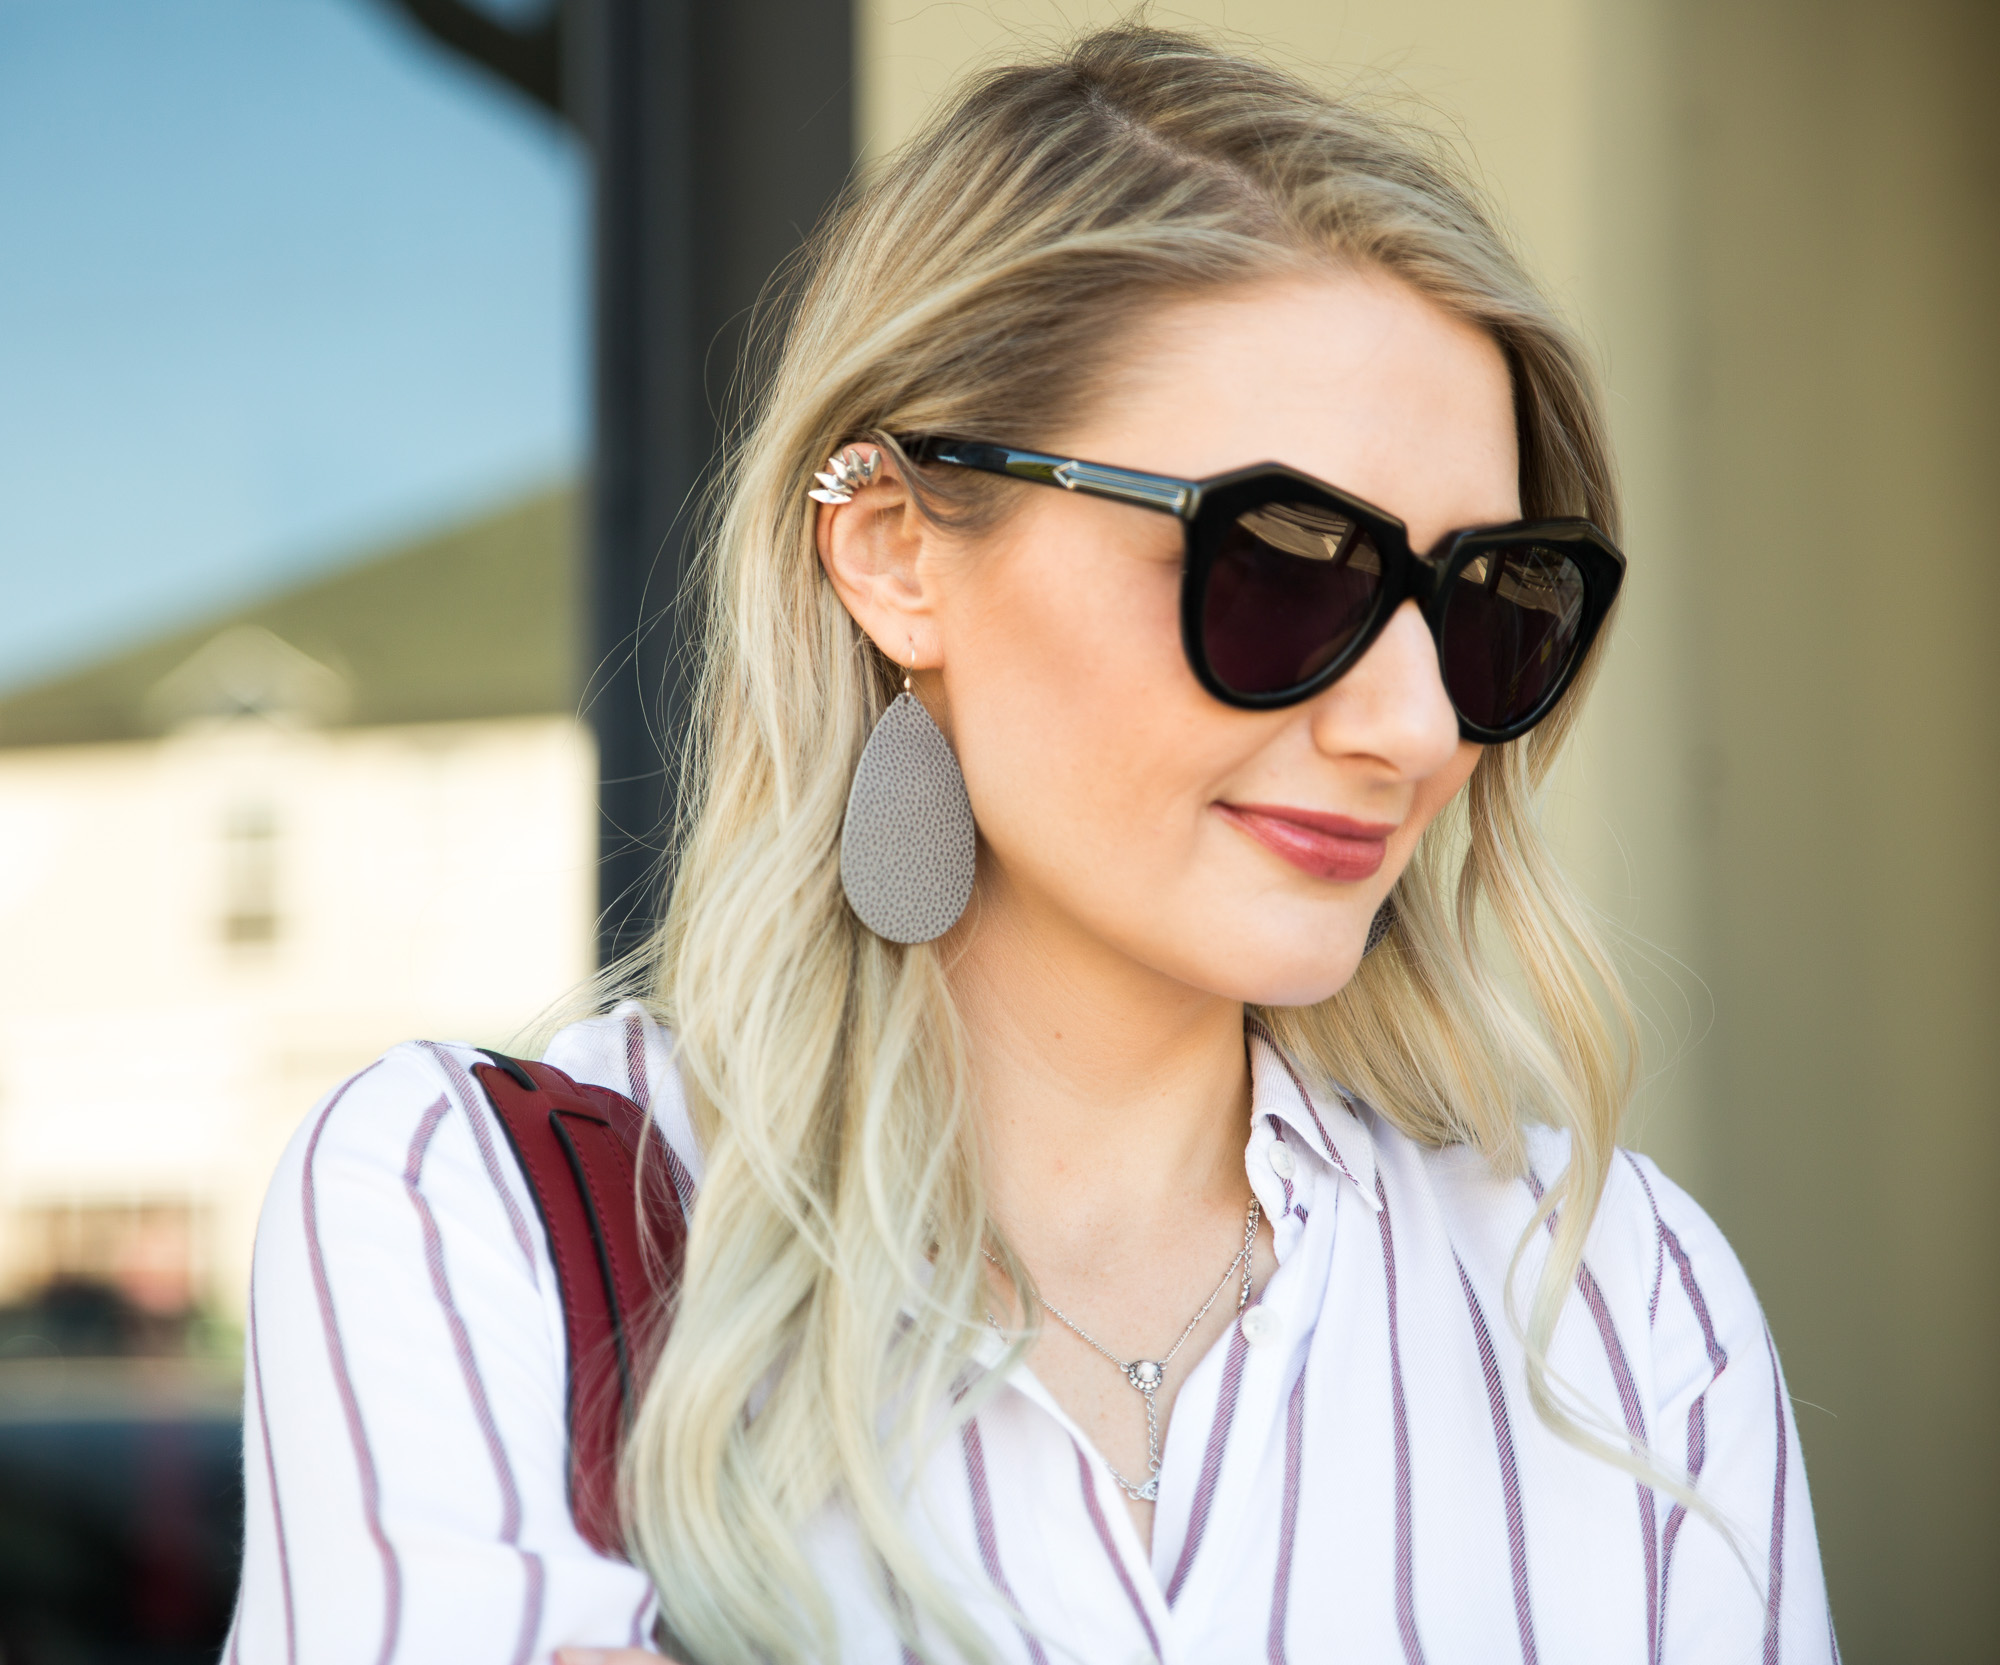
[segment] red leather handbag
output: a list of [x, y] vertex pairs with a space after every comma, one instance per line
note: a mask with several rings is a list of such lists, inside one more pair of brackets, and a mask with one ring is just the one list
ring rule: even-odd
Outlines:
[[473, 1068], [511, 1144], [545, 1227], [564, 1309], [568, 1359], [569, 1489], [572, 1514], [583, 1537], [603, 1554], [627, 1559], [616, 1492], [619, 1449], [664, 1338], [686, 1251], [686, 1219], [670, 1180], [666, 1147], [653, 1120], [628, 1099], [606, 1088], [577, 1083], [559, 1069], [481, 1049], [491, 1062]]

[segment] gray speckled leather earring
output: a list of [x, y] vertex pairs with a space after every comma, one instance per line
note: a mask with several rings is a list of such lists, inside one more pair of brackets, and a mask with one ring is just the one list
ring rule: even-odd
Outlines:
[[927, 942], [943, 934], [960, 919], [970, 897], [975, 872], [975, 825], [963, 775], [950, 744], [913, 693], [906, 674], [903, 692], [892, 702], [875, 725], [856, 769], [845, 813], [841, 843], [841, 878], [848, 901], [861, 922], [883, 939], [904, 944]]
[[1383, 902], [1373, 917], [1364, 943], [1363, 958], [1374, 951], [1388, 935], [1396, 923], [1397, 912], [1393, 895]]

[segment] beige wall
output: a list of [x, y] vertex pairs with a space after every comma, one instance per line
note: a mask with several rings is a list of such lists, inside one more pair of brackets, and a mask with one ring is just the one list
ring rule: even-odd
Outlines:
[[[1993, 1019], [2000, 885], [1993, 873], [2000, 657], [1980, 633], [2000, 611], [2000, 577], [1979, 538], [2000, 450], [2000, 332], [1992, 314], [2000, 183], [2000, 9], [1987, 0], [1351, 0], [1216, 0], [1150, 12], [1249, 44], [1325, 83], [1404, 93], [1460, 133], [1531, 258], [1601, 350], [1623, 462], [1633, 567], [1617, 645], [1552, 808], [1576, 869], [1616, 929], [1648, 1023], [1647, 1078], [1632, 1133], [1720, 1217], [1763, 1295], [1798, 1401], [1836, 1611], [1849, 1660], [1987, 1660], [2000, 1628], [2000, 1439], [1990, 1409], [2000, 1352], [2000, 1167]], [[871, 153], [895, 143], [964, 67], [1128, 10], [1098, 3], [861, 1], [861, 139]]]
[[1709, 534], [1694, 545], [1699, 581], [1720, 597], [1699, 663], [1708, 776], [1699, 815], [1718, 1026], [1712, 1043], [1714, 1207], [1760, 1285], [1798, 1397], [1828, 1408], [1800, 1413], [1852, 1659], [1992, 1660], [2000, 1647], [2000, 1435], [1993, 1412], [2000, 1347], [2000, 1137], [1995, 1006], [2000, 890], [1994, 870], [2000, 685], [1991, 499], [2000, 471], [2000, 336], [1994, 313], [2000, 173], [2000, 11], [1987, 0], [1798, 0], [1750, 6], [1704, 0], [1690, 7], [1689, 160], [1702, 194], [1693, 217], [1696, 378], [1689, 395], [1689, 489]]

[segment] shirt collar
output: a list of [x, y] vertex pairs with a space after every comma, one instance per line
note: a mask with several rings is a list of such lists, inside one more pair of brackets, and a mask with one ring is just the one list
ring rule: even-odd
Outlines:
[[1371, 1211], [1379, 1208], [1373, 1140], [1357, 1100], [1341, 1085], [1330, 1082], [1317, 1094], [1310, 1090], [1298, 1070], [1261, 1025], [1253, 1022], [1248, 1027], [1254, 1117], [1275, 1116], [1331, 1168], [1351, 1183]]

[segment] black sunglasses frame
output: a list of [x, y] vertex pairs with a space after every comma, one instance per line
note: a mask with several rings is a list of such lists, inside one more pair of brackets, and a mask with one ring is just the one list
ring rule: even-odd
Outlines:
[[[1503, 743], [1527, 733], [1555, 707], [1583, 664], [1622, 584], [1626, 558], [1595, 525], [1581, 518], [1528, 520], [1451, 531], [1427, 557], [1415, 554], [1402, 521], [1349, 494], [1281, 464], [1265, 462], [1196, 481], [1153, 474], [986, 442], [926, 435], [898, 442], [912, 461], [953, 466], [1099, 497], [1174, 516], [1184, 524], [1184, 556], [1180, 608], [1184, 654], [1198, 682], [1213, 698], [1238, 709], [1270, 710], [1302, 703], [1330, 685], [1365, 654], [1405, 599], [1415, 600], [1442, 652], [1446, 599], [1465, 568], [1484, 554], [1526, 543], [1550, 547], [1572, 559], [1584, 581], [1583, 611], [1570, 661], [1528, 714], [1499, 729], [1474, 722], [1454, 703], [1462, 737], [1483, 744]], [[1342, 652], [1301, 684], [1267, 693], [1244, 693], [1225, 686], [1210, 665], [1201, 627], [1209, 580], [1229, 529], [1241, 515], [1275, 501], [1317, 503], [1351, 520], [1369, 537], [1384, 564], [1383, 581], [1370, 617]]]

